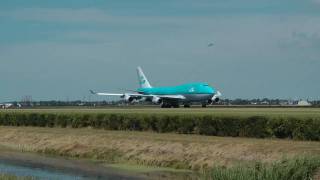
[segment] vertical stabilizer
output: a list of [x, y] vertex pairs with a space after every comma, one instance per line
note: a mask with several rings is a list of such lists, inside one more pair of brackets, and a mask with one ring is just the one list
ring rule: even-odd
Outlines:
[[142, 67], [137, 67], [138, 80], [141, 88], [150, 88], [152, 87], [144, 74], [141, 68]]

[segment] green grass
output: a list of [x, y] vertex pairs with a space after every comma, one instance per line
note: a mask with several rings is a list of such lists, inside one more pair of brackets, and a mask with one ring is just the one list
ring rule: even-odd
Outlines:
[[205, 179], [224, 180], [283, 180], [281, 179], [290, 180], [303, 180], [312, 179], [315, 173], [320, 166], [320, 157], [299, 157], [301, 158], [287, 159], [272, 164], [268, 164], [256, 163], [252, 165], [248, 166], [241, 166], [241, 165], [230, 168], [226, 168], [218, 167], [214, 168], [206, 174]]
[[188, 114], [186, 115], [195, 114], [207, 115], [228, 116], [245, 116], [243, 117], [261, 115], [265, 116], [282, 117], [304, 117], [309, 118], [316, 117], [320, 117], [320, 108], [302, 108], [296, 107], [298, 108], [193, 108], [187, 109], [183, 108], [175, 109], [148, 108], [119, 108], [97, 109], [92, 109], [87, 108], [85, 109], [77, 108], [45, 109], [14, 109], [0, 110], [0, 112], [16, 112], [39, 113], [55, 113], [59, 114], [80, 113], [93, 113], [95, 114], [100, 113], [104, 113], [111, 114], [109, 113], [130, 114], [164, 114], [175, 115]]

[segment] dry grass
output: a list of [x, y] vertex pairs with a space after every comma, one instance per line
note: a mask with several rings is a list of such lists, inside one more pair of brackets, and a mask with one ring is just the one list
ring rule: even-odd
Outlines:
[[313, 178], [315, 180], [320, 180], [320, 167], [315, 174]]
[[3, 180], [37, 180], [37, 178], [31, 177], [25, 177], [17, 176], [9, 174], [2, 174], [0, 171], [0, 179]]
[[204, 169], [218, 165], [229, 166], [234, 164], [254, 161], [271, 162], [284, 158], [304, 154], [320, 154], [320, 142], [260, 139], [237, 138], [212, 137], [192, 135], [164, 134], [160, 134], [145, 132], [133, 132], [111, 131], [88, 129], [76, 129], [20, 127], [0, 127], [0, 145], [21, 151], [38, 152], [74, 157], [90, 158], [107, 162], [126, 163], [167, 167], [183, 168], [199, 170]]

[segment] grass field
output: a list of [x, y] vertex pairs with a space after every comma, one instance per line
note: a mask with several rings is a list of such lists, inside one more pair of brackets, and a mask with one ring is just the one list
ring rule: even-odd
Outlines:
[[[309, 177], [319, 166], [320, 145], [319, 138], [320, 129], [318, 121], [320, 120], [320, 109], [316, 108], [195, 108], [186, 109], [132, 108], [86, 109], [71, 108], [67, 109], [17, 109], [0, 110], [1, 114], [28, 114], [33, 116], [26, 116], [43, 127], [20, 127], [0, 126], [0, 146], [16, 150], [95, 160], [108, 164], [112, 163], [114, 167], [124, 167], [128, 169], [141, 170], [146, 166], [194, 170], [202, 172], [207, 172], [208, 178], [223, 179], [236, 179], [249, 177], [253, 174], [259, 176], [260, 179], [278, 179], [272, 174], [277, 174], [277, 177], [283, 177], [282, 171], [286, 172], [288, 176], [293, 175], [299, 177]], [[267, 139], [206, 136], [196, 135], [194, 128], [203, 128], [211, 126], [215, 129], [208, 129], [218, 133], [212, 135], [228, 136], [241, 128], [239, 136], [243, 133], [250, 133], [241, 137], [259, 137], [260, 132], [266, 130]], [[108, 114], [101, 119], [107, 121], [107, 127], [90, 125], [90, 123], [100, 122], [98, 115]], [[66, 115], [71, 118], [71, 123], [68, 119], [66, 128], [59, 128], [59, 120]], [[179, 134], [182, 126], [189, 127], [187, 122], [191, 123], [191, 129], [184, 134]], [[282, 139], [274, 139], [274, 133], [289, 133]], [[155, 126], [161, 128], [154, 131], [149, 125], [153, 125], [153, 121], [159, 124]], [[168, 115], [172, 118], [183, 118], [178, 121], [165, 117]], [[23, 116], [16, 116], [23, 125]], [[205, 115], [215, 116], [207, 121]], [[306, 141], [288, 140], [288, 138], [306, 140]], [[151, 115], [155, 115], [159, 118], [154, 121]], [[204, 127], [197, 122], [207, 122]], [[308, 141], [308, 136], [317, 141]], [[111, 131], [109, 128], [122, 131]], [[301, 160], [296, 157], [307, 157]], [[263, 116], [261, 120], [255, 116]], [[143, 118], [151, 118], [146, 122]], [[177, 128], [177, 132], [169, 128]], [[280, 171], [272, 167], [280, 167]], [[188, 117], [196, 118], [189, 121]], [[59, 114], [53, 117], [49, 114]], [[109, 115], [116, 115], [110, 119]], [[112, 127], [120, 122], [119, 126]], [[229, 125], [236, 123], [235, 127]], [[47, 120], [42, 121], [42, 117]], [[162, 126], [165, 131], [161, 131]]]
[[295, 117], [320, 117], [320, 108], [302, 108], [296, 107], [298, 108], [186, 108], [180, 108], [176, 109], [174, 108], [170, 109], [152, 108], [117, 108], [99, 109], [95, 109], [83, 108], [85, 109], [77, 108], [69, 108], [47, 109], [12, 109], [0, 110], [0, 112], [28, 112], [33, 113], [37, 112], [48, 113], [108, 113], [143, 114], [205, 114], [214, 115], [237, 116], [251, 116], [258, 115], [273, 116], [288, 117], [286, 116]]
[[[204, 173], [202, 179], [278, 179], [282, 177], [294, 177], [288, 179], [303, 179], [311, 177], [320, 166], [320, 142], [263, 139], [219, 137], [192, 135], [186, 135], [165, 133], [163, 134], [147, 132], [117, 131], [110, 131], [87, 128], [72, 129], [58, 128], [18, 127], [0, 127], [0, 147], [22, 152], [32, 152], [50, 155], [61, 156], [73, 158], [87, 159], [102, 163], [109, 167], [119, 168], [125, 170], [130, 170], [142, 173], [146, 173], [158, 171], [170, 171], [174, 173], [190, 172], [184, 170], [193, 170]], [[168, 169], [169, 168], [177, 168], [182, 170], [177, 171]]]
[[320, 142], [297, 141], [244, 138], [210, 137], [206, 136], [169, 134], [162, 134], [146, 132], [109, 131], [83, 128], [79, 129], [45, 128], [23, 127], [0, 127], [0, 145], [22, 151], [36, 152], [73, 157], [78, 157], [101, 160], [111, 163], [129, 163], [153, 166], [169, 167], [195, 170], [206, 169], [217, 165], [224, 166], [232, 166], [239, 163], [243, 164], [257, 161], [262, 162], [273, 162], [282, 158], [305, 154], [316, 155], [320, 155]]

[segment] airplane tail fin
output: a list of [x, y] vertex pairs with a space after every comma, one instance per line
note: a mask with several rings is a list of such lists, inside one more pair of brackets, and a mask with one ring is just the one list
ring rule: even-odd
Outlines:
[[141, 88], [150, 88], [152, 87], [144, 74], [141, 68], [142, 67], [137, 67], [137, 70], [138, 80]]

